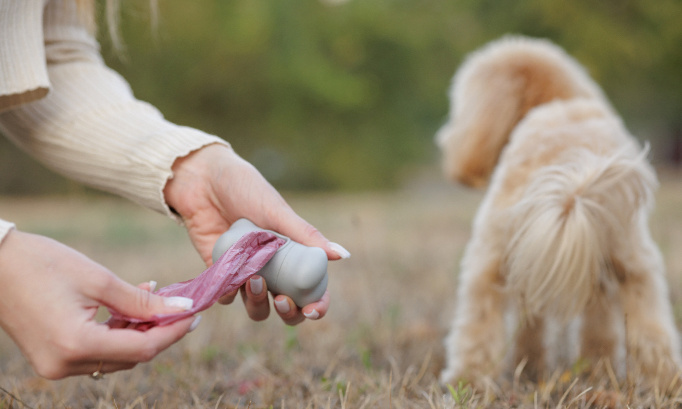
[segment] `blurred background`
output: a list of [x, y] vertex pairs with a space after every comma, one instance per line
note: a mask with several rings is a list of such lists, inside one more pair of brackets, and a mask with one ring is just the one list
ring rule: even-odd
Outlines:
[[[661, 170], [678, 167], [682, 152], [682, 0], [194, 0], [121, 0], [121, 34], [125, 49], [114, 51], [104, 22], [101, 27], [102, 52], [108, 64], [127, 78], [139, 99], [153, 103], [172, 121], [224, 137], [280, 190], [297, 212], [327, 235], [347, 247], [354, 257], [329, 266], [333, 306], [325, 320], [289, 329], [274, 316], [263, 323], [251, 323], [241, 307], [208, 309], [197, 331], [153, 361], [133, 371], [108, 375], [103, 382], [86, 382], [78, 378], [52, 383], [36, 377], [8, 336], [0, 330], [0, 385], [38, 407], [189, 407], [217, 407], [225, 395], [223, 405], [273, 407], [330, 407], [343, 398], [342, 407], [387, 407], [423, 408], [444, 396], [436, 381], [443, 359], [442, 340], [450, 323], [457, 268], [481, 194], [455, 186], [445, 189], [433, 136], [448, 116], [447, 92], [453, 75], [466, 54], [508, 33], [549, 38], [577, 58], [602, 86], [634, 135], [652, 143], [654, 160]], [[161, 286], [192, 277], [204, 268], [182, 228], [131, 203], [102, 196], [50, 172], [0, 136], [0, 217], [16, 222], [20, 229], [49, 236], [83, 252], [132, 283], [155, 279]], [[651, 233], [664, 252], [677, 324], [682, 322], [682, 182], [680, 171], [664, 171]], [[539, 402], [547, 407], [585, 395], [587, 385], [570, 382], [560, 388], [554, 402]], [[502, 406], [537, 402], [538, 392], [514, 394]], [[158, 2], [158, 26], [154, 26], [149, 2]], [[0, 408], [12, 406], [11, 398], [0, 393]], [[652, 407], [649, 401], [635, 402], [634, 407]]]
[[[448, 116], [447, 90], [454, 72], [467, 53], [509, 32], [551, 39], [577, 58], [603, 87], [634, 135], [651, 142], [658, 165], [674, 165], [680, 161], [682, 144], [682, 3], [678, 0], [571, 0], [524, 0], [509, 2], [490, 0], [330, 0], [262, 1], [244, 0], [158, 0], [158, 27], [153, 27], [149, 1], [122, 0], [121, 29], [125, 49], [116, 53], [106, 33], [106, 26], [101, 27], [102, 51], [109, 64], [130, 82], [138, 98], [155, 104], [172, 122], [195, 127], [225, 138], [279, 189], [335, 191], [389, 189], [399, 186], [424, 169], [437, 169], [439, 157], [432, 136]], [[0, 195], [56, 194], [87, 190], [48, 171], [12, 146], [6, 139], [0, 137]]]

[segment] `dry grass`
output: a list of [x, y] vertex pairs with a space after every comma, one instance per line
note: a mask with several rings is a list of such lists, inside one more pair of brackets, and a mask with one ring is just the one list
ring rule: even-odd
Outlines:
[[[353, 255], [352, 259], [330, 265], [331, 310], [325, 319], [289, 328], [274, 317], [258, 324], [247, 319], [242, 305], [216, 306], [202, 314], [204, 319], [198, 329], [152, 361], [127, 372], [109, 374], [101, 382], [82, 377], [53, 382], [36, 377], [9, 339], [0, 334], [0, 386], [33, 408], [448, 408], [659, 407], [679, 407], [681, 399], [659, 393], [640, 394], [635, 377], [628, 382], [592, 378], [577, 366], [538, 385], [515, 381], [483, 391], [473, 391], [463, 384], [450, 389], [438, 386], [437, 377], [443, 358], [442, 341], [451, 318], [458, 260], [468, 238], [470, 221], [482, 195], [445, 184], [437, 175], [427, 175], [398, 192], [356, 194], [286, 195], [297, 211], [335, 241], [342, 243]], [[0, 214], [26, 230], [46, 234], [79, 249], [133, 283], [154, 279], [162, 285], [194, 276], [204, 269], [181, 228], [166, 219], [114, 198], [52, 198], [37, 200], [0, 200]], [[682, 175], [665, 172], [652, 232], [665, 253], [678, 322], [682, 314]], [[12, 396], [0, 391], [0, 408], [22, 408]]]

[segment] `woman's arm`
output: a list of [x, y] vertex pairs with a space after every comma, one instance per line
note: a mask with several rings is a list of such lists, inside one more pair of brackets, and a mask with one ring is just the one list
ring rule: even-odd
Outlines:
[[[169, 123], [152, 105], [136, 100], [124, 79], [105, 65], [99, 53], [98, 44], [80, 20], [73, 0], [50, 0], [45, 11], [45, 49], [51, 91], [45, 98], [0, 114], [0, 128], [16, 143], [51, 168], [78, 181], [123, 196], [152, 209], [175, 217], [168, 204], [181, 216], [199, 253], [209, 263], [208, 255], [220, 229], [225, 231], [232, 221], [245, 216], [264, 227], [277, 231], [305, 244], [322, 247], [331, 259], [337, 259], [346, 253], [337, 245], [331, 244], [316, 230], [293, 212], [281, 197], [250, 164], [239, 158], [224, 140], [197, 130]], [[263, 317], [267, 303], [267, 293], [254, 294], [247, 283], [246, 294], [247, 311], [257, 311], [252, 316]], [[275, 303], [284, 313], [285, 322], [294, 323], [302, 319], [301, 311], [286, 296]], [[323, 316], [329, 304], [327, 297], [322, 303], [306, 311], [311, 319]], [[258, 300], [256, 309], [248, 308]]]
[[147, 207], [170, 215], [163, 196], [163, 188], [172, 174], [171, 167], [176, 159], [207, 145], [214, 144], [229, 145], [221, 139], [198, 130], [176, 125], [168, 121], [152, 106], [135, 98], [127, 82], [119, 75], [105, 65], [99, 53], [99, 45], [79, 17], [74, 0], [50, 0], [44, 11], [44, 49], [50, 86], [48, 96], [0, 114], [0, 130], [23, 149], [52, 169], [71, 178], [94, 187], [126, 197]]

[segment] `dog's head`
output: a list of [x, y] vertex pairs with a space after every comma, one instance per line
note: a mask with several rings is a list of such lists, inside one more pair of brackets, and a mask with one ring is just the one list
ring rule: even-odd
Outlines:
[[451, 107], [449, 121], [438, 132], [436, 140], [444, 155], [444, 170], [448, 178], [476, 188], [486, 185], [515, 126], [533, 108], [557, 99], [570, 99], [578, 97], [600, 99], [608, 104], [600, 89], [590, 78], [580, 65], [561, 49], [548, 41], [514, 36], [498, 40], [471, 54], [456, 72], [450, 92]]
[[[446, 177], [452, 180], [474, 188], [481, 188], [486, 186], [503, 147], [507, 141], [494, 140], [482, 136], [483, 129], [476, 130], [468, 129], [450, 121], [440, 129], [437, 135], [437, 142], [444, 156], [443, 167]], [[474, 135], [475, 131], [479, 135]]]

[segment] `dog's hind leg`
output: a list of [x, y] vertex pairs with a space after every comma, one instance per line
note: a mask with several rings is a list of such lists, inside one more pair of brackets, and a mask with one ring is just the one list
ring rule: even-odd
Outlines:
[[594, 293], [597, 297], [589, 302], [586, 307], [581, 321], [580, 342], [580, 358], [585, 360], [593, 369], [601, 359], [607, 360], [606, 365], [610, 365], [613, 370], [619, 375], [623, 375], [624, 346], [623, 337], [624, 327], [621, 318], [622, 312], [619, 304], [608, 288], [603, 287]]
[[518, 365], [525, 361], [523, 374], [532, 380], [536, 381], [542, 378], [545, 373], [546, 365], [545, 358], [545, 347], [544, 343], [545, 333], [545, 320], [541, 317], [533, 317], [519, 320], [519, 326], [516, 337], [516, 346], [514, 354], [514, 365]]
[[441, 376], [441, 383], [455, 384], [459, 381], [472, 382], [479, 385], [497, 375], [503, 362], [506, 339], [505, 332], [504, 312], [507, 306], [507, 298], [504, 292], [504, 284], [499, 271], [500, 261], [497, 259], [484, 264], [478, 261], [474, 262], [477, 268], [466, 269], [462, 272], [456, 313], [450, 333], [446, 339], [447, 365]]
[[657, 382], [660, 387], [667, 388], [671, 380], [680, 373], [682, 367], [679, 336], [675, 325], [666, 282], [661, 255], [645, 229], [640, 229], [634, 240], [637, 244], [627, 251], [618, 252], [619, 257], [613, 261], [616, 273], [622, 279], [619, 292], [625, 318], [625, 324], [628, 371], [642, 375], [648, 383]]

